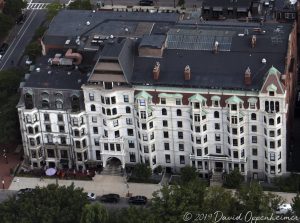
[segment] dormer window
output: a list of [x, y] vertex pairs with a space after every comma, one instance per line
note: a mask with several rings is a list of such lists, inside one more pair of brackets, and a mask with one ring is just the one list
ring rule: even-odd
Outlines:
[[220, 99], [222, 99], [218, 96], [212, 96], [211, 99], [213, 108], [214, 107], [220, 107]]
[[256, 109], [257, 99], [255, 98], [249, 98], [248, 101], [249, 105], [249, 109]]
[[269, 91], [269, 96], [274, 96], [274, 94], [275, 96], [274, 91]]
[[275, 92], [277, 91], [277, 87], [273, 84], [270, 84], [267, 88], [268, 93], [269, 91], [269, 96], [275, 96]]
[[233, 96], [229, 98], [226, 101], [227, 105], [230, 109], [232, 111], [237, 111], [239, 106], [240, 109], [241, 108], [243, 108], [243, 103], [244, 101], [240, 99], [240, 98], [236, 96]]
[[160, 101], [161, 99], [161, 104], [166, 104], [166, 98], [161, 98]]
[[140, 106], [145, 106], [146, 105], [145, 100], [146, 99], [141, 99], [139, 100]]
[[181, 105], [181, 99], [180, 98], [176, 98], [176, 105]]
[[231, 107], [232, 112], [233, 111], [237, 111], [237, 105], [236, 104], [232, 104]]

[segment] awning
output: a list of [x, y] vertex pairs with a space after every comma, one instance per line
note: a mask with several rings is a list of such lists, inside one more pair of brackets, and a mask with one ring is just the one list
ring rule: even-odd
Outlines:
[[220, 11], [218, 12], [223, 11], [223, 7], [213, 7], [213, 11]]

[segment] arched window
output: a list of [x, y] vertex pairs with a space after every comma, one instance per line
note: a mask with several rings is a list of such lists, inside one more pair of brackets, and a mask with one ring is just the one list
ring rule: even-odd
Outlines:
[[96, 108], [94, 104], [92, 104], [91, 107], [91, 111], [96, 111]]
[[182, 111], [179, 109], [177, 109], [177, 116], [182, 116]]
[[167, 115], [167, 111], [164, 107], [162, 110], [162, 115]]
[[257, 118], [256, 114], [255, 113], [251, 113], [251, 120], [256, 120]]
[[126, 113], [131, 113], [131, 108], [128, 106], [126, 106]]
[[269, 120], [269, 125], [274, 125], [274, 120], [275, 119], [271, 118]]
[[216, 111], [214, 113], [214, 118], [219, 118], [219, 113], [220, 112]]
[[71, 103], [72, 111], [74, 111], [74, 112], [79, 110], [80, 108], [79, 97], [75, 95], [74, 94], [71, 98]]
[[63, 95], [60, 93], [56, 93], [55, 95], [56, 99], [61, 99], [62, 100], [63, 99]]
[[277, 119], [277, 124], [280, 124], [281, 122], [281, 118], [279, 116]]
[[42, 92], [41, 95], [43, 99], [49, 99], [49, 93], [47, 92]]
[[56, 100], [55, 105], [56, 105], [56, 109], [62, 109], [63, 108], [63, 104], [61, 100]]
[[47, 100], [42, 100], [42, 108], [45, 109], [49, 109], [49, 101]]

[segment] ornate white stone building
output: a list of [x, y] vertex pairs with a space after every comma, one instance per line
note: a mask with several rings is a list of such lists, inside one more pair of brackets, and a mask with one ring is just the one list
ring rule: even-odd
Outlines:
[[[21, 89], [22, 93], [18, 107], [25, 156], [33, 167], [49, 166], [53, 167], [86, 169], [94, 165], [106, 165], [111, 158], [118, 159], [122, 166], [145, 162], [153, 169], [160, 165], [166, 167], [167, 171], [177, 172], [186, 165], [194, 165], [201, 176], [206, 178], [214, 171], [229, 172], [237, 167], [243, 175], [254, 178], [267, 179], [287, 173], [289, 129], [293, 114], [292, 110], [296, 77], [295, 25], [289, 24], [222, 23], [198, 24], [195, 30], [192, 21], [185, 21], [175, 14], [123, 13], [112, 12], [62, 11], [52, 22], [43, 39], [43, 48], [45, 55], [37, 64], [38, 68], [26, 77]], [[87, 18], [90, 24], [80, 26], [76, 23]], [[282, 41], [275, 41], [279, 34]], [[115, 20], [117, 14], [122, 22]], [[67, 17], [74, 19], [63, 20]]]

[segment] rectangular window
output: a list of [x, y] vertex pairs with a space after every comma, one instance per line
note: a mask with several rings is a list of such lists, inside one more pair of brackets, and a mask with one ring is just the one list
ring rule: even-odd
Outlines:
[[275, 154], [276, 153], [272, 152], [270, 154], [270, 161], [275, 161]]
[[179, 156], [180, 158], [180, 164], [185, 164], [185, 156], [181, 155]]
[[164, 131], [163, 134], [164, 138], [169, 138], [169, 133], [166, 131]]
[[141, 111], [140, 114], [141, 119], [146, 119], [146, 111]]
[[177, 121], [177, 126], [178, 128], [182, 128], [183, 124], [182, 125], [182, 121]]
[[215, 123], [215, 130], [220, 130], [220, 123]]
[[270, 137], [275, 137], [275, 131], [270, 131], [269, 134]]
[[238, 140], [237, 139], [233, 139], [233, 146], [238, 146]]
[[130, 162], [136, 162], [136, 157], [134, 152], [131, 152], [129, 153], [130, 157]]
[[93, 123], [97, 123], [97, 117], [96, 116], [92, 116], [92, 121]]
[[145, 106], [146, 104], [144, 99], [139, 99], [140, 105], [141, 106]]
[[201, 149], [197, 149], [197, 156], [202, 156], [202, 150]]
[[215, 141], [220, 141], [221, 139], [221, 138], [220, 134], [215, 134]]
[[245, 144], [244, 143], [244, 137], [243, 137], [239, 140], [241, 141], [241, 145]]
[[257, 143], [257, 136], [252, 136], [252, 143]]
[[231, 119], [231, 124], [237, 124], [237, 116], [232, 116]]
[[169, 150], [170, 149], [169, 144], [170, 143], [164, 143], [164, 146], [165, 150]]
[[134, 141], [130, 140], [128, 140], [128, 144], [129, 148], [134, 148], [135, 146]]
[[93, 127], [93, 132], [94, 134], [98, 134], [98, 127]]
[[104, 150], [108, 150], [108, 143], [104, 143]]
[[202, 137], [198, 136], [196, 138], [196, 144], [201, 144], [201, 138]]
[[100, 139], [95, 138], [94, 141], [95, 146], [99, 146], [100, 145], [99, 140]]
[[274, 141], [270, 141], [270, 148], [274, 149], [275, 147], [275, 142]]
[[183, 139], [183, 132], [178, 132], [178, 139]]
[[51, 132], [51, 125], [50, 124], [46, 124], [45, 126], [46, 132]]
[[166, 104], [166, 98], [161, 98], [160, 101], [161, 99], [161, 104]]
[[111, 98], [111, 102], [112, 104], [116, 104], [116, 97], [114, 96], [112, 97]]
[[44, 121], [50, 121], [50, 119], [49, 114], [44, 114]]
[[237, 105], [235, 104], [231, 104], [231, 109], [232, 111], [236, 111], [237, 109]]
[[120, 133], [118, 129], [116, 132], [115, 130], [115, 138], [119, 138], [120, 137]]
[[251, 128], [252, 132], [257, 132], [257, 126], [256, 125], [252, 125]]
[[96, 152], [96, 160], [101, 160], [101, 151], [99, 150], [94, 151]]
[[60, 133], [64, 133], [65, 131], [65, 127], [62, 125], [59, 126], [59, 131]]
[[113, 120], [113, 126], [116, 127], [119, 125], [118, 120]]
[[152, 120], [149, 124], [149, 128], [152, 129], [153, 128], [153, 124]]
[[196, 122], [200, 122], [200, 114], [195, 114], [194, 117], [194, 121]]
[[167, 120], [163, 120], [163, 127], [168, 127], [168, 121]]
[[170, 155], [168, 153], [167, 155], [166, 153], [165, 158], [166, 163], [171, 163]]
[[129, 96], [127, 95], [123, 95], [124, 102], [129, 102]]
[[233, 151], [233, 156], [234, 158], [238, 158], [238, 151]]
[[257, 156], [258, 152], [257, 148], [252, 148], [252, 154], [253, 156]]
[[216, 153], [219, 154], [221, 153], [221, 145], [216, 145]]
[[258, 169], [258, 161], [257, 160], [253, 160], [252, 163], [253, 169]]
[[142, 123], [142, 128], [143, 130], [147, 130], [147, 125], [144, 123]]
[[144, 146], [144, 153], [149, 153], [149, 149], [148, 146]]
[[94, 101], [94, 94], [93, 93], [89, 93], [89, 99], [90, 101]]
[[176, 99], [176, 105], [181, 105], [181, 99], [177, 98]]
[[126, 124], [128, 125], [132, 125], [133, 123], [132, 119], [130, 118], [126, 118]]
[[127, 129], [127, 132], [128, 136], [133, 136], [134, 135], [133, 130], [134, 129]]
[[148, 141], [148, 135], [147, 134], [143, 134], [143, 141]]
[[179, 151], [184, 151], [184, 144], [179, 144]]
[[237, 128], [232, 128], [232, 133], [233, 135], [237, 135]]

